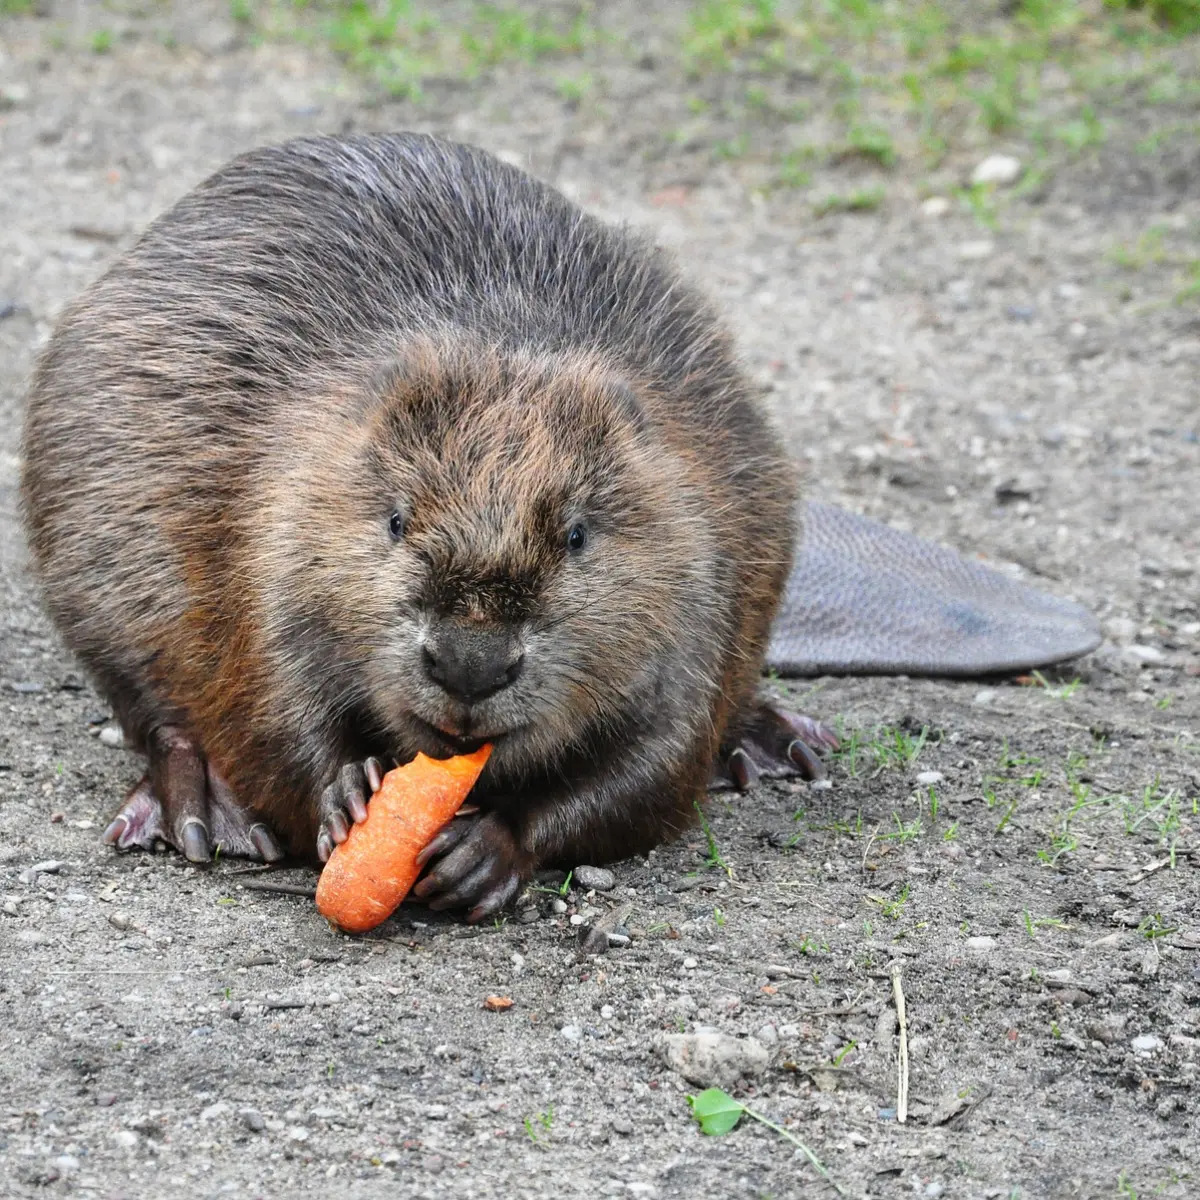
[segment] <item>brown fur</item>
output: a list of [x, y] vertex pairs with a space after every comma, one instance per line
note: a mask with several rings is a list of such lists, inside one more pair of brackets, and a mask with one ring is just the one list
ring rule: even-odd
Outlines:
[[[481, 795], [511, 826], [529, 861], [610, 859], [645, 849], [687, 824], [720, 749], [751, 718], [767, 637], [794, 545], [792, 474], [713, 314], [652, 247], [582, 215], [555, 192], [477, 151], [415, 136], [305, 140], [243, 156], [184, 199], [68, 311], [43, 357], [29, 400], [23, 492], [29, 535], [51, 615], [139, 745], [164, 724], [186, 729], [235, 791], [300, 853], [312, 854], [321, 791], [348, 760], [455, 748], [430, 722], [497, 741]], [[466, 714], [423, 678], [418, 654], [431, 613], [520, 630], [527, 666], [519, 681]], [[564, 549], [567, 528], [586, 520], [591, 541], [576, 561]], [[397, 505], [407, 516], [403, 539], [391, 542], [387, 519]]]

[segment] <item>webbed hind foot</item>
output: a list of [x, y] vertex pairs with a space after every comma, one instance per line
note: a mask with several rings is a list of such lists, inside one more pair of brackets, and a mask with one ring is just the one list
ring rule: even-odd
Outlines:
[[798, 776], [807, 780], [825, 779], [827, 772], [820, 753], [838, 749], [838, 739], [830, 728], [817, 720], [764, 703], [760, 705], [753, 720], [733, 745], [724, 749], [713, 774], [709, 790], [746, 790], [761, 778], [784, 778]]
[[215, 849], [224, 854], [268, 862], [280, 861], [285, 855], [270, 830], [239, 805], [230, 788], [203, 755], [195, 743], [176, 727], [164, 726], [150, 736], [148, 772], [129, 793], [120, 811], [102, 834], [102, 841], [124, 851], [135, 847], [152, 850], [159, 841], [175, 847], [192, 863], [210, 862]]

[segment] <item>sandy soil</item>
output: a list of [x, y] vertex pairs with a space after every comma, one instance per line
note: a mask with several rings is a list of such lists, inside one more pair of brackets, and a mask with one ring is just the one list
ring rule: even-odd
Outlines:
[[[431, 88], [424, 104], [376, 103], [319, 50], [247, 41], [219, 3], [103, 17], [120, 35], [105, 55], [87, 49], [98, 5], [57, 5], [52, 19], [4, 18], [0, 28], [0, 975], [0, 1194], [118, 1196], [797, 1196], [827, 1192], [795, 1146], [749, 1120], [725, 1138], [703, 1138], [688, 1115], [689, 1084], [660, 1057], [662, 1035], [705, 1027], [762, 1041], [770, 1064], [732, 1091], [812, 1147], [849, 1196], [1189, 1196], [1200, 1184], [1200, 309], [1172, 303], [1164, 272], [1123, 273], [1106, 252], [1156, 221], [1193, 240], [1200, 223], [1200, 155], [1195, 145], [1142, 157], [1118, 141], [1065, 167], [988, 232], [957, 206], [934, 217], [921, 210], [923, 179], [897, 171], [879, 210], [819, 217], [786, 193], [754, 198], [739, 165], [662, 151], [660, 114], [677, 83], [648, 56], [609, 76], [607, 104], [574, 106], [523, 67], [479, 84]], [[303, 132], [419, 127], [474, 141], [527, 165], [597, 212], [652, 227], [723, 304], [817, 494], [996, 560], [1094, 608], [1110, 636], [1098, 653], [1040, 685], [829, 679], [790, 688], [807, 710], [840, 723], [859, 751], [834, 764], [830, 789], [780, 785], [711, 804], [711, 831], [728, 872], [710, 864], [702, 834], [616, 867], [613, 892], [535, 891], [510, 920], [477, 930], [409, 906], [368, 939], [335, 936], [305, 899], [251, 892], [244, 863], [192, 870], [172, 855], [116, 857], [96, 837], [140, 765], [100, 736], [108, 716], [41, 614], [25, 568], [15, 510], [21, 399], [32, 361], [62, 307], [158, 212], [236, 151]], [[910, 1120], [896, 1122], [897, 1051], [890, 965], [902, 964], [911, 1063]], [[593, 959], [577, 953], [578, 926], [626, 905], [630, 944]], [[861, 166], [822, 167], [843, 188]], [[484, 1010], [489, 993], [515, 1001], [506, 1013]]]

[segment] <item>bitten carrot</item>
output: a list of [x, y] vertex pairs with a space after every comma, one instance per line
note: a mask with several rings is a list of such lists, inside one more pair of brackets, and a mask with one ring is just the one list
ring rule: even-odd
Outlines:
[[352, 827], [345, 842], [335, 847], [320, 876], [316, 893], [317, 908], [326, 918], [347, 932], [363, 933], [382, 923], [399, 905], [418, 877], [417, 856], [464, 802], [491, 754], [490, 744], [470, 754], [437, 761], [419, 753], [413, 761], [388, 773], [369, 802], [367, 820]]

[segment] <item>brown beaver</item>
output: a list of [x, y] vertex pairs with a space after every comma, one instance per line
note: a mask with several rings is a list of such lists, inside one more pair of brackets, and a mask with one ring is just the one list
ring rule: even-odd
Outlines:
[[756, 694], [771, 622], [793, 557], [795, 475], [714, 311], [646, 241], [587, 216], [553, 189], [473, 148], [408, 134], [301, 140], [243, 155], [183, 198], [67, 312], [39, 363], [28, 404], [23, 499], [30, 542], [52, 616], [150, 767], [105, 835], [122, 848], [166, 839], [199, 862], [214, 848], [272, 860], [286, 852], [329, 857], [389, 759], [449, 755], [491, 740], [496, 748], [476, 794], [481, 813], [448, 826], [426, 855], [433, 863], [417, 889], [438, 907], [468, 906], [472, 920], [501, 908], [540, 863], [607, 860], [646, 850], [687, 825], [716, 768], [744, 785], [764, 765], [817, 773], [821, 729], [760, 704]]

